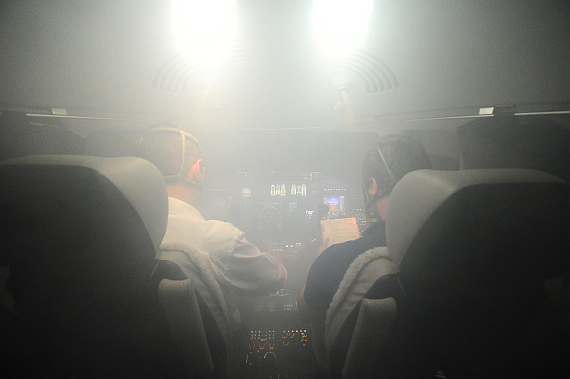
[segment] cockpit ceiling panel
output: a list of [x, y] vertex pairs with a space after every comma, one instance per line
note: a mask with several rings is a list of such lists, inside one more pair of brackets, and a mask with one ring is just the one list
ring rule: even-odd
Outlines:
[[110, 1], [100, 2], [59, 0], [40, 2], [22, 0], [3, 3], [1, 11], [0, 80], [0, 105], [4, 108], [54, 108], [81, 109], [86, 113], [125, 112], [186, 121], [207, 127], [247, 127], [272, 128], [326, 125], [347, 127], [356, 123], [373, 123], [384, 115], [478, 107], [570, 101], [570, 5], [560, 1], [436, 1], [406, 0], [394, 2], [375, 1], [368, 21], [358, 38], [334, 52], [315, 35], [313, 3], [308, 1], [266, 2], [236, 0], [234, 33], [228, 36], [226, 53], [215, 59], [208, 59], [174, 32], [174, 1]]

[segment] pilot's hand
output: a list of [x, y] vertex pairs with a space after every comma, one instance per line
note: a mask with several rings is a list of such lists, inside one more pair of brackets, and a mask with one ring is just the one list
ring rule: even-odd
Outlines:
[[317, 252], [317, 256], [319, 256], [328, 246], [329, 242], [329, 238], [327, 237], [324, 241], [323, 243]]

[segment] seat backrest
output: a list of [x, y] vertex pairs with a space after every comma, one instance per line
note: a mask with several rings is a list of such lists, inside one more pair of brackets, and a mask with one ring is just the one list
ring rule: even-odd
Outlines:
[[214, 370], [214, 364], [209, 349], [203, 347], [208, 347], [208, 343], [204, 326], [202, 320], [195, 289], [191, 279], [179, 280], [162, 279], [158, 288], [159, 300], [164, 309], [169, 327], [183, 356], [188, 357], [192, 357], [192, 360], [183, 360], [186, 372], [193, 372], [199, 377], [205, 377], [211, 375]]
[[352, 262], [339, 286], [339, 288], [335, 294], [327, 311], [325, 323], [325, 344], [330, 359], [335, 360], [336, 358], [330, 356], [333, 344], [338, 341], [338, 335], [347, 318], [358, 304], [360, 300], [369, 290], [379, 277], [397, 272], [397, 267], [390, 261], [386, 247], [376, 247], [361, 254]]
[[[100, 158], [81, 156], [30, 156], [0, 162], [0, 265], [9, 268], [9, 276], [5, 285], [14, 302], [3, 307], [3, 318], [10, 318], [21, 340], [12, 354], [10, 365], [25, 374], [59, 377], [195, 377], [196, 372], [188, 372], [184, 362], [195, 358], [182, 356], [178, 342], [173, 337], [157, 288], [163, 279], [186, 279], [169, 273], [154, 257], [166, 229], [168, 204], [164, 179], [156, 167], [144, 160], [132, 157], [114, 158]], [[3, 341], [9, 349], [13, 341]], [[187, 291], [192, 290], [184, 280]]]
[[380, 344], [384, 343], [395, 320], [397, 315], [397, 306], [394, 297], [387, 297], [389, 298], [375, 299], [363, 298], [360, 304], [360, 307], [352, 338], [342, 370], [343, 372], [342, 378], [372, 378], [375, 374], [372, 370], [376, 366], [369, 364], [376, 359], [376, 347]]
[[[403, 377], [434, 376], [439, 369], [447, 377], [510, 376], [522, 352], [520, 348], [524, 332], [536, 317], [544, 299], [544, 279], [560, 276], [568, 270], [568, 238], [570, 211], [569, 191], [566, 183], [551, 175], [533, 170], [515, 169], [490, 169], [452, 172], [425, 170], [409, 173], [396, 185], [390, 197], [386, 221], [387, 242], [390, 255], [401, 271], [395, 276], [400, 290], [387, 291], [375, 287], [376, 294], [370, 293], [364, 297], [394, 299], [398, 309], [378, 314], [377, 325], [392, 324], [383, 342], [375, 342], [375, 358], [370, 360], [369, 371], [387, 377]], [[355, 377], [354, 364], [355, 355], [349, 353], [345, 366], [344, 377]], [[354, 349], [358, 348], [358, 341], [353, 339]], [[357, 324], [357, 328], [371, 328]]]

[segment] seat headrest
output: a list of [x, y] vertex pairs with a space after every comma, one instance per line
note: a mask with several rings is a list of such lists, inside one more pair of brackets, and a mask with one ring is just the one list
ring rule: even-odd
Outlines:
[[433, 249], [452, 255], [453, 251], [466, 246], [474, 252], [496, 246], [507, 249], [522, 246], [542, 246], [544, 251], [554, 249], [553, 245], [560, 243], [559, 249], [567, 249], [568, 220], [570, 212], [568, 186], [559, 178], [540, 171], [525, 169], [482, 169], [478, 170], [447, 171], [423, 170], [411, 172], [404, 176], [394, 188], [389, 200], [386, 218], [387, 245], [391, 257], [396, 264], [415, 267], [425, 261], [427, 255], [432, 254], [431, 260], [440, 253]]
[[[27, 215], [17, 215], [22, 212], [28, 212], [31, 220], [33, 214], [39, 224], [47, 222], [38, 220], [37, 215], [43, 213], [41, 220], [51, 220], [57, 223], [54, 227], [74, 233], [78, 233], [82, 230], [97, 233], [97, 228], [103, 226], [109, 230], [140, 224], [133, 238], [147, 239], [155, 248], [159, 246], [166, 230], [168, 211], [168, 203], [165, 182], [158, 169], [148, 161], [133, 157], [108, 158], [68, 155], [39, 155], [10, 159], [0, 163], [0, 198], [3, 211], [9, 211], [25, 224]], [[85, 223], [84, 229], [76, 228], [74, 223]], [[50, 218], [55, 213], [60, 214]]]

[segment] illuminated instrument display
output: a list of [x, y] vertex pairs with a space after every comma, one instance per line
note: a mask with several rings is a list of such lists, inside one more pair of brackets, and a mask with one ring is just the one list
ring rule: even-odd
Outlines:
[[[204, 214], [217, 219], [233, 223], [246, 233], [263, 231], [273, 233], [283, 232], [292, 233], [296, 236], [306, 236], [320, 231], [318, 220], [353, 216], [352, 207], [363, 204], [362, 200], [358, 199], [360, 192], [333, 178], [324, 176], [318, 173], [288, 172], [254, 173], [238, 172], [231, 181], [227, 180], [215, 187], [209, 189], [202, 199], [209, 199]], [[356, 215], [357, 220], [365, 220], [364, 216]], [[272, 238], [278, 237], [272, 234]]]
[[[304, 183], [293, 183], [289, 184], [281, 183], [277, 183], [275, 184], [271, 184], [270, 191], [270, 196], [307, 196], [307, 185]], [[289, 192], [286, 190], [289, 189]]]
[[345, 196], [340, 195], [342, 196], [334, 197], [326, 197], [323, 199], [323, 203], [327, 205], [329, 209], [329, 213], [330, 215], [334, 215], [341, 216], [346, 214], [346, 211]]

